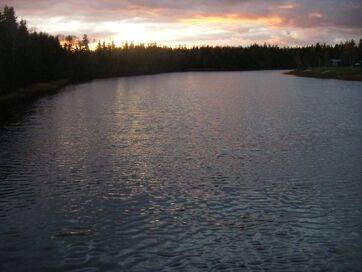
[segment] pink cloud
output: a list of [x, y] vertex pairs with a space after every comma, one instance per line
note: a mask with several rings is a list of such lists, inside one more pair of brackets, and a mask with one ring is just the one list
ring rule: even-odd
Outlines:
[[[168, 44], [180, 43], [197, 44], [203, 43], [236, 45], [254, 42], [275, 42], [281, 44], [307, 44], [318, 39], [322, 42], [333, 42], [339, 39], [359, 39], [362, 35], [362, 5], [360, 0], [305, 0], [301, 1], [293, 0], [260, 0], [256, 1], [248, 0], [180, 0], [176, 1], [158, 0], [104, 0], [100, 1], [92, 0], [7, 0], [5, 4], [14, 6], [19, 17], [27, 18], [30, 25], [54, 34], [59, 33], [81, 35], [86, 32], [92, 37], [102, 39], [120, 36], [141, 38], [145, 35], [148, 42], [153, 37], [158, 41]], [[144, 34], [131, 33], [142, 30]], [[315, 31], [320, 34], [316, 38]]]

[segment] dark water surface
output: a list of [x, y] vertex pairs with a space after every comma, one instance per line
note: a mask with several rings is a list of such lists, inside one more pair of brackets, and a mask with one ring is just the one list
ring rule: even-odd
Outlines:
[[22, 113], [20, 118], [0, 127], [0, 271], [362, 271], [362, 83], [283, 76], [281, 71], [258, 72], [180, 73], [104, 80], [68, 87], [62, 93], [41, 99]]

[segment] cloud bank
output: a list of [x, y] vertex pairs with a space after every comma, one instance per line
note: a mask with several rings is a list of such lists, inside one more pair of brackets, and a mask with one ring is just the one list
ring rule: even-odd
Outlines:
[[308, 44], [318, 42], [334, 43], [349, 39], [362, 39], [362, 1], [358, 0], [214, 0], [126, 0], [122, 1], [114, 0], [65, 0], [61, 1], [53, 0], [8, 0], [4, 4], [14, 6], [19, 17], [26, 18], [29, 24], [38, 30], [45, 31], [55, 34], [69, 34], [81, 36], [84, 32], [94, 39], [109, 40], [114, 40], [118, 43], [129, 41], [149, 43], [154, 42], [169, 45], [185, 44], [190, 46], [195, 45], [245, 45], [253, 43], [271, 43], [291, 46]]

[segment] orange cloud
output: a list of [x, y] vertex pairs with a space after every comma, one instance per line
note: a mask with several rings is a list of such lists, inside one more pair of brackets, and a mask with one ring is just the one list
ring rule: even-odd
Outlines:
[[310, 17], [315, 18], [322, 18], [323, 16], [324, 15], [319, 12], [313, 12], [309, 14]]
[[229, 24], [248, 25], [277, 25], [281, 24], [284, 20], [280, 17], [257, 17], [253, 18], [249, 17], [244, 17], [239, 15], [233, 14], [230, 14], [222, 16], [196, 16], [188, 18], [184, 18], [179, 21], [184, 24], [195, 25], [207, 25], [216, 24], [225, 25]]
[[295, 5], [291, 4], [283, 4], [285, 5], [280, 5], [276, 8], [283, 9], [294, 9], [295, 7]]
[[139, 12], [144, 15], [145, 14], [152, 16], [159, 16], [162, 11], [162, 9], [160, 8], [155, 8], [145, 7], [141, 5], [129, 5], [128, 8], [129, 11], [134, 11]]

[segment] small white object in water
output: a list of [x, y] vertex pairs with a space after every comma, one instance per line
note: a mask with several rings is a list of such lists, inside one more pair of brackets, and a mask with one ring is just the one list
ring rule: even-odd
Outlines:
[[225, 148], [221, 148], [219, 151], [219, 155], [218, 153], [217, 158], [226, 156], [230, 155], [230, 151], [229, 150]]
[[258, 241], [262, 238], [261, 237], [260, 233], [256, 233], [252, 238], [253, 241]]
[[75, 229], [63, 228], [58, 235], [59, 236], [67, 237], [68, 236], [83, 236], [88, 235], [92, 232], [88, 229]]

